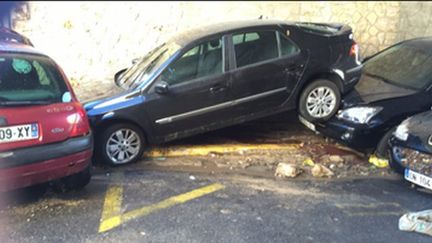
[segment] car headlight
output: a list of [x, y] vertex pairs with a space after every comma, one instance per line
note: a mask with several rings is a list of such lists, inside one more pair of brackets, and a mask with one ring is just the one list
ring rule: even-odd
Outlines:
[[409, 119], [405, 120], [395, 129], [394, 136], [398, 139], [402, 141], [406, 141], [408, 138], [408, 129]]
[[354, 108], [350, 108], [340, 111], [338, 115], [337, 114], [337, 118], [355, 123], [361, 124], [365, 124], [369, 122], [372, 117], [373, 117], [380, 112], [383, 108], [381, 107], [352, 107]]

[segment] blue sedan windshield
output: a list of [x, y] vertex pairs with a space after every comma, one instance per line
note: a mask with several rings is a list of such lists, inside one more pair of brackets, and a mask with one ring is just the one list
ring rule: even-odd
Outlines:
[[125, 71], [124, 75], [118, 80], [118, 85], [123, 88], [128, 90], [130, 89], [134, 89], [144, 81], [148, 79], [148, 77], [164, 63], [176, 52], [180, 49], [180, 45], [173, 42], [168, 43], [170, 44], [165, 43], [154, 49]]

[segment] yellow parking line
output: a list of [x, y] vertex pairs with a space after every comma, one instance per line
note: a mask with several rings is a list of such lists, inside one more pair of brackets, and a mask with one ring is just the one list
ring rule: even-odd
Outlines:
[[112, 229], [118, 226], [122, 223], [150, 214], [154, 212], [180, 204], [184, 203], [188, 201], [192, 200], [217, 191], [222, 189], [226, 186], [218, 183], [199, 188], [189, 192], [168, 198], [158, 203], [140, 208], [124, 213], [125, 214], [112, 215], [108, 218], [106, 218], [102, 221], [99, 229], [99, 233], [107, 231]]
[[191, 156], [205, 156], [212, 152], [225, 154], [226, 153], [231, 153], [252, 151], [261, 150], [294, 150], [300, 148], [300, 144], [225, 144], [221, 145], [214, 145], [192, 146], [177, 146], [162, 148], [154, 148], [145, 152], [145, 157], [168, 157]]
[[[99, 228], [99, 232], [104, 231], [107, 229], [112, 228], [117, 226], [121, 223], [117, 216], [121, 215], [121, 208], [123, 196], [123, 187], [118, 185], [114, 185], [109, 187], [106, 193], [101, 219], [100, 227]], [[122, 174], [114, 174], [114, 179], [118, 179], [122, 178]]]

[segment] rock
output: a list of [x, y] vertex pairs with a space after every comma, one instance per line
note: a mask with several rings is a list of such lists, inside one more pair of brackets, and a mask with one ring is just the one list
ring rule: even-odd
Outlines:
[[323, 165], [319, 164], [315, 164], [313, 168], [311, 170], [312, 175], [315, 177], [330, 177], [334, 175], [334, 173], [328, 168]]
[[222, 209], [219, 211], [223, 214], [230, 214], [233, 212], [231, 210], [227, 209]]
[[275, 176], [284, 178], [285, 177], [289, 177], [293, 178], [297, 176], [302, 173], [302, 170], [295, 165], [293, 164], [283, 163], [279, 163], [277, 166], [275, 173]]
[[344, 160], [341, 156], [337, 155], [332, 155], [330, 156], [329, 157], [329, 161], [333, 163], [343, 163], [344, 161]]

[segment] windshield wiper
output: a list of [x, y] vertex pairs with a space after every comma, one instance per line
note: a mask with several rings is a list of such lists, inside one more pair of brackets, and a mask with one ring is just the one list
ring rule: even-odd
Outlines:
[[30, 105], [44, 105], [51, 104], [54, 102], [46, 100], [32, 101], [18, 101], [4, 100], [0, 100], [0, 106], [20, 106], [25, 105], [23, 106]]

